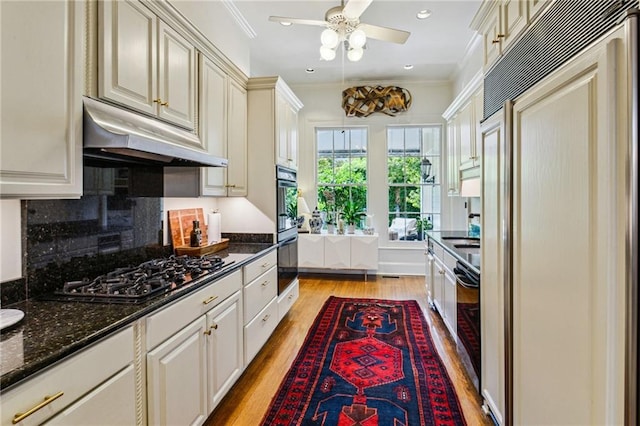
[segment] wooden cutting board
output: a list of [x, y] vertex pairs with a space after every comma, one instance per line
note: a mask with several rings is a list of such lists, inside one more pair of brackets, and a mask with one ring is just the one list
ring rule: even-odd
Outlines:
[[198, 219], [202, 233], [202, 239], [201, 246], [205, 246], [208, 245], [207, 233], [207, 228], [205, 224], [205, 218], [202, 208], [191, 208], [193, 209], [168, 210], [169, 220], [169, 228], [171, 235], [173, 247], [190, 246], [190, 234], [193, 227], [193, 221]]
[[[213, 253], [227, 248], [229, 244], [229, 238], [223, 238], [219, 241], [211, 244], [208, 241], [207, 228], [202, 207], [190, 209], [168, 210], [169, 220], [169, 230], [171, 234], [172, 242], [175, 251], [177, 255], [201, 256], [207, 254]], [[190, 235], [193, 225], [193, 220], [199, 220], [202, 233], [202, 238], [200, 247], [190, 247]]]

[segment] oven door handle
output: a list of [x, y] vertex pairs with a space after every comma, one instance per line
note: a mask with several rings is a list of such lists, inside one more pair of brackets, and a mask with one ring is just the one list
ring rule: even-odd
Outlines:
[[465, 275], [457, 274], [456, 275], [456, 281], [462, 286], [469, 289], [478, 289], [480, 284], [472, 282]]

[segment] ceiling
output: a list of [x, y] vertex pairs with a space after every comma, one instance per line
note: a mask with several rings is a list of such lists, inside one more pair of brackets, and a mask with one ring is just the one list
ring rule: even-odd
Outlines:
[[[261, 0], [225, 0], [236, 7], [256, 36], [250, 40], [250, 64], [252, 76], [280, 75], [290, 84], [323, 83], [335, 83], [345, 81], [395, 80], [402, 81], [439, 81], [452, 79], [467, 51], [474, 34], [469, 25], [482, 0], [452, 0], [436, 1], [414, 0], [407, 1], [393, 0], [374, 0], [361, 16], [360, 21], [370, 24], [412, 32], [405, 44], [399, 44], [369, 39], [366, 44], [363, 58], [358, 62], [351, 62], [339, 51], [333, 62], [319, 59], [320, 37], [323, 27], [318, 26], [298, 25], [285, 26], [267, 19], [272, 15], [324, 21], [326, 11], [332, 7], [340, 5], [340, 0], [293, 0], [283, 1]], [[417, 19], [415, 14], [426, 8], [432, 12], [431, 16], [424, 20]], [[406, 64], [414, 65], [412, 70], [403, 69]], [[307, 68], [314, 69], [313, 73], [306, 72]]]

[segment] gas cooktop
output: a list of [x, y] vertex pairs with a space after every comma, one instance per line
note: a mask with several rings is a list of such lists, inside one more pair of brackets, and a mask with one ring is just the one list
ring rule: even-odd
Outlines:
[[184, 255], [150, 260], [136, 266], [119, 268], [91, 280], [86, 278], [76, 281], [65, 282], [62, 289], [56, 291], [45, 298], [58, 300], [112, 303], [140, 303], [165, 293], [199, 283], [204, 279], [211, 279], [220, 271], [234, 262], [225, 262], [221, 257], [214, 255], [199, 257], [192, 257]]

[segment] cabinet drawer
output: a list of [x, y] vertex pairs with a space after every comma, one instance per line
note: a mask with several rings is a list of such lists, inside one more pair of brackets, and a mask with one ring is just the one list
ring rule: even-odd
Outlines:
[[245, 343], [245, 366], [249, 364], [271, 335], [278, 323], [278, 307], [277, 300], [275, 297], [250, 323], [245, 326], [245, 331], [244, 335]]
[[278, 314], [279, 322], [286, 315], [299, 296], [299, 282], [297, 279], [294, 284], [290, 285], [284, 293], [278, 297]]
[[244, 324], [246, 324], [268, 304], [277, 294], [277, 268], [274, 266], [266, 272], [244, 287]]
[[444, 254], [444, 263], [447, 269], [452, 273], [453, 273], [453, 271], [456, 266], [457, 261], [455, 257], [446, 251]]
[[248, 284], [262, 274], [277, 264], [277, 254], [275, 250], [263, 256], [252, 262], [244, 267], [244, 284]]
[[134, 346], [133, 327], [130, 327], [86, 349], [12, 390], [2, 394], [2, 406], [0, 424], [9, 426], [17, 413], [24, 413], [37, 406], [53, 396], [63, 394], [18, 423], [20, 425], [33, 425], [40, 424], [120, 371], [134, 360]]
[[151, 350], [158, 344], [176, 332], [182, 329], [188, 324], [214, 307], [235, 292], [242, 288], [241, 272], [238, 270], [229, 275], [219, 279], [190, 295], [172, 304], [158, 312], [146, 318], [147, 350]]
[[433, 248], [434, 254], [439, 260], [443, 261], [444, 259], [444, 248], [438, 244], [436, 243], [434, 243]]

